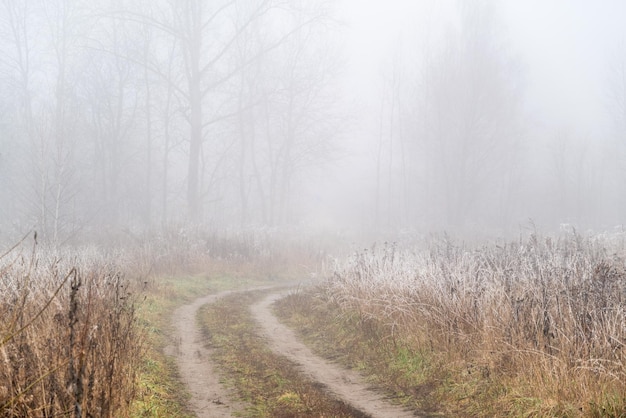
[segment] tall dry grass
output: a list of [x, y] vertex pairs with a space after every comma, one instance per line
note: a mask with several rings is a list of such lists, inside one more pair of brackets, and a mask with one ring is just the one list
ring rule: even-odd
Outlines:
[[7, 417], [100, 416], [104, 417], [123, 416], [127, 413], [129, 404], [134, 398], [137, 366], [141, 358], [141, 333], [136, 323], [135, 304], [129, 285], [113, 262], [92, 251], [79, 252], [73, 251], [71, 256], [62, 257], [56, 252], [39, 249], [35, 246], [30, 250], [20, 245], [0, 258], [0, 365], [0, 416]]
[[420, 350], [428, 350], [445, 356], [443, 363], [452, 374], [460, 369], [506, 388], [493, 402], [512, 405], [521, 398], [538, 400], [540, 413], [564, 413], [568, 410], [589, 415], [626, 416], [626, 262], [622, 240], [607, 236], [585, 237], [572, 233], [558, 238], [541, 238], [536, 235], [514, 242], [471, 248], [444, 240], [432, 244], [428, 249], [417, 251], [399, 250], [394, 245], [358, 252], [343, 266], [339, 266], [323, 287], [324, 297], [337, 303], [346, 311], [357, 312], [364, 321], [373, 320], [386, 326], [388, 340], [402, 339]]

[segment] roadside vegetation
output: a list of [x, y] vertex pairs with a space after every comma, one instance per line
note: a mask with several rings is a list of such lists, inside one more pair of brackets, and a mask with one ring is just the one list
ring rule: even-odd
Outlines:
[[323, 354], [334, 357], [369, 374], [372, 380], [391, 391], [400, 401], [449, 416], [561, 416], [626, 417], [626, 275], [624, 246], [621, 237], [602, 236], [586, 237], [572, 233], [558, 238], [541, 237], [534, 234], [526, 239], [474, 248], [441, 239], [422, 251], [401, 250], [392, 245], [356, 253], [345, 265], [338, 266], [323, 284], [311, 291], [295, 293], [277, 304], [277, 313]]
[[136, 397], [138, 372], [144, 347], [141, 328], [137, 327], [137, 301], [133, 292], [136, 285], [123, 278], [118, 267], [100, 254], [86, 249], [67, 256], [57, 251], [39, 249], [35, 243], [29, 248], [22, 242], [0, 258], [0, 366], [0, 417], [55, 416], [86, 416], [87, 412], [102, 417], [120, 416], [128, 412], [131, 401]]

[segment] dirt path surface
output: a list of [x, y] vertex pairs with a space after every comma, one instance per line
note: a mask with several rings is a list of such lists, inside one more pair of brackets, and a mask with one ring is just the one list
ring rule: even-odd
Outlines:
[[[299, 342], [293, 331], [280, 323], [270, 311], [270, 305], [285, 294], [284, 285], [258, 287], [240, 290], [241, 292], [255, 290], [282, 289], [271, 294], [260, 302], [249, 307], [259, 325], [259, 333], [265, 337], [273, 351], [290, 359], [300, 366], [304, 374], [326, 386], [329, 392], [365, 413], [377, 418], [392, 418], [415, 417], [416, 414], [387, 402], [382, 395], [370, 389], [362, 377], [356, 373], [329, 362], [315, 355], [303, 344]], [[234, 413], [243, 411], [246, 405], [236, 400], [236, 396], [220, 383], [220, 376], [210, 358], [210, 350], [205, 347], [205, 339], [198, 326], [196, 318], [198, 310], [204, 305], [212, 303], [223, 297], [240, 291], [225, 291], [199, 298], [175, 310], [172, 317], [172, 323], [175, 330], [173, 345], [165, 348], [166, 354], [175, 357], [181, 378], [191, 394], [190, 409], [200, 418], [214, 418], [231, 417]]]
[[299, 341], [292, 330], [280, 323], [270, 310], [270, 304], [284, 296], [284, 292], [271, 294], [262, 301], [251, 306], [251, 312], [259, 324], [263, 334], [272, 350], [277, 353], [285, 356], [299, 365], [304, 373], [313, 379], [325, 385], [331, 393], [363, 412], [377, 418], [393, 418], [416, 417], [416, 413], [410, 412], [399, 406], [393, 405], [386, 401], [382, 395], [368, 388], [368, 385], [359, 374], [327, 361], [313, 354], [310, 349]]
[[232, 291], [225, 291], [196, 299], [190, 304], [182, 306], [173, 312], [172, 323], [175, 330], [174, 345], [166, 348], [166, 354], [175, 357], [178, 366], [181, 379], [189, 390], [191, 397], [189, 402], [192, 410], [199, 418], [214, 418], [231, 417], [235, 411], [243, 410], [244, 404], [232, 400], [236, 398], [220, 382], [220, 378], [210, 359], [210, 350], [205, 347], [205, 340], [198, 326], [196, 319], [197, 313], [200, 307], [213, 302], [234, 292]]

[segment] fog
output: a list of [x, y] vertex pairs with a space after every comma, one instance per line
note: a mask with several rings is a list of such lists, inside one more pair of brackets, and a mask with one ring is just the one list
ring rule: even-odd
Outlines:
[[567, 225], [580, 230], [607, 231], [622, 227], [626, 214], [626, 6], [623, 2], [541, 1], [283, 0], [160, 0], [156, 1], [6, 0], [0, 4], [0, 237], [11, 240], [35, 229], [43, 241], [59, 244], [118, 231], [147, 231], [179, 225], [199, 225], [211, 229], [297, 228], [329, 232], [410, 233], [423, 234], [444, 231], [495, 236], [514, 234], [530, 226], [554, 231]]

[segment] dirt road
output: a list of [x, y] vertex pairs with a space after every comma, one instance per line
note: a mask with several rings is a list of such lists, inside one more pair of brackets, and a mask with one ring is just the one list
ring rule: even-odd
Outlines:
[[[368, 388], [367, 383], [356, 373], [329, 362], [313, 354], [306, 346], [299, 342], [292, 330], [278, 322], [269, 309], [270, 305], [285, 293], [277, 291], [249, 308], [259, 325], [259, 333], [265, 337], [273, 351], [288, 358], [300, 366], [303, 373], [327, 387], [330, 393], [373, 417], [390, 418], [415, 417], [416, 415], [401, 408], [390, 404], [378, 393]], [[172, 320], [176, 333], [174, 346], [168, 349], [168, 353], [176, 358], [182, 380], [186, 384], [191, 395], [190, 404], [192, 410], [200, 417], [231, 417], [235, 411], [242, 411], [245, 405], [233, 400], [236, 398], [221, 384], [219, 375], [210, 361], [210, 351], [206, 348], [196, 320], [196, 315], [199, 308], [233, 292], [227, 291], [197, 299], [189, 305], [182, 306], [175, 311]], [[260, 290], [267, 287], [245, 290]]]

